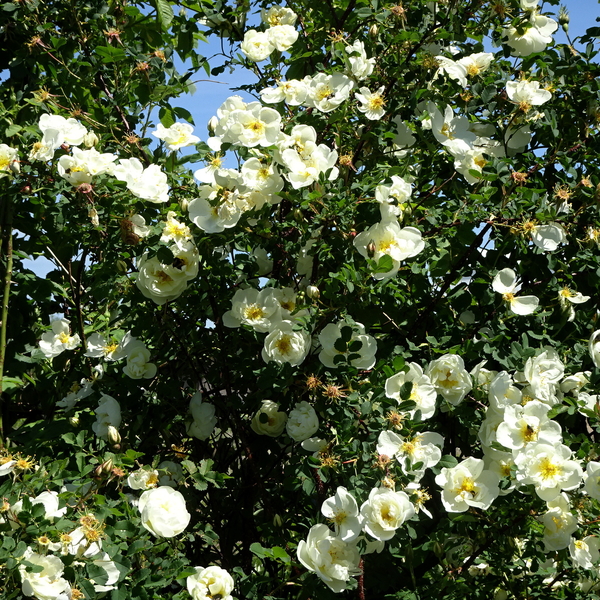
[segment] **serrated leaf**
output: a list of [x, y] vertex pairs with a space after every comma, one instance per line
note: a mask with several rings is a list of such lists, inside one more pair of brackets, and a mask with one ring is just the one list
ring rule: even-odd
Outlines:
[[348, 342], [351, 340], [353, 331], [352, 328], [348, 325], [344, 325], [340, 330], [341, 338], [344, 342]]
[[359, 340], [353, 340], [348, 346], [349, 351], [352, 352], [358, 352], [362, 349], [363, 345], [363, 342]]
[[175, 119], [174, 114], [171, 108], [163, 106], [159, 111], [159, 118], [161, 123], [165, 128], [169, 128], [175, 123]]
[[374, 268], [374, 273], [386, 273], [392, 270], [394, 266], [392, 258], [388, 255], [383, 255], [379, 260], [375, 269]]

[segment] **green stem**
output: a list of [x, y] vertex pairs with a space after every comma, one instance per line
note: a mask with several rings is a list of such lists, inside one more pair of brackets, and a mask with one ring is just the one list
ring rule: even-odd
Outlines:
[[2, 413], [3, 404], [2, 399], [4, 368], [6, 349], [7, 326], [9, 297], [13, 265], [13, 253], [12, 226], [13, 206], [12, 199], [4, 197], [5, 204], [3, 218], [0, 224], [2, 237], [1, 242], [4, 243], [4, 238], [6, 238], [5, 267], [0, 332], [0, 449], [4, 446], [3, 412]]

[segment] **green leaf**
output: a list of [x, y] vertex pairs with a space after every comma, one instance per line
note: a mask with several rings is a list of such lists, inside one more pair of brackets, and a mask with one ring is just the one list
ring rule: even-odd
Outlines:
[[291, 561], [290, 557], [286, 551], [282, 548], [278, 546], [274, 546], [271, 550], [273, 557], [282, 561], [283, 562], [288, 563]]
[[403, 400], [408, 400], [410, 397], [412, 392], [413, 386], [413, 382], [411, 381], [407, 381], [401, 386], [400, 393], [400, 398]]
[[341, 335], [341, 339], [345, 342], [349, 342], [351, 340], [353, 332], [352, 327], [348, 326], [350, 325], [344, 325], [340, 330]]
[[5, 131], [5, 135], [6, 137], [10, 137], [21, 131], [22, 127], [17, 124], [13, 124], [8, 127], [7, 127]]
[[379, 260], [376, 267], [373, 272], [376, 273], [386, 273], [392, 270], [394, 266], [392, 258], [388, 255], [383, 255]]
[[159, 118], [161, 123], [165, 128], [169, 128], [175, 123], [175, 119], [173, 111], [170, 107], [162, 106], [159, 111]]
[[363, 342], [359, 340], [354, 340], [349, 344], [348, 348], [350, 352], [358, 352], [362, 349], [363, 345]]
[[174, 13], [170, 3], [166, 0], [154, 0], [155, 6], [157, 11], [157, 15], [158, 21], [164, 31], [168, 30], [172, 22], [174, 17]]
[[345, 353], [347, 350], [347, 343], [341, 338], [337, 338], [334, 343], [334, 347], [338, 352]]

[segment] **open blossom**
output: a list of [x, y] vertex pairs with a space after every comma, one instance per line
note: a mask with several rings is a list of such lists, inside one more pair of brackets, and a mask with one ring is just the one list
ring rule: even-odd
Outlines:
[[114, 165], [113, 164], [117, 157], [114, 153], [100, 153], [94, 148], [83, 150], [74, 146], [72, 151], [72, 155], [67, 155], [61, 156], [58, 162], [58, 169], [59, 175], [75, 186], [85, 183], [92, 183], [93, 177], [107, 173], [112, 173]]
[[355, 95], [361, 104], [358, 106], [358, 110], [366, 116], [370, 120], [379, 120], [385, 115], [385, 100], [382, 96], [386, 86], [381, 86], [377, 91], [371, 92], [367, 87], [362, 87]]
[[360, 557], [359, 551], [354, 542], [346, 542], [332, 533], [330, 529], [324, 524], [317, 524], [310, 529], [307, 539], [302, 541], [298, 544], [297, 553], [298, 560], [309, 570], [316, 573], [333, 592], [340, 592], [346, 589], [348, 582], [352, 576], [360, 575], [361, 571], [359, 567]]
[[55, 600], [61, 595], [66, 599], [71, 588], [68, 581], [62, 577], [65, 565], [59, 557], [51, 555], [40, 555], [27, 548], [23, 557], [24, 560], [32, 564], [43, 569], [36, 572], [27, 571], [27, 567], [23, 564], [19, 566], [19, 572], [21, 577], [23, 594], [27, 596], [34, 596], [39, 600]]
[[265, 362], [274, 361], [281, 364], [286, 363], [296, 366], [302, 363], [306, 357], [310, 349], [311, 340], [310, 336], [305, 330], [295, 329], [296, 325], [292, 321], [284, 320], [274, 324], [270, 332], [265, 338], [264, 345], [262, 352], [262, 357]]
[[533, 313], [539, 304], [539, 299], [535, 296], [524, 296], [520, 297], [514, 296], [518, 286], [516, 274], [511, 268], [505, 268], [497, 273], [492, 283], [492, 288], [497, 292], [501, 294], [503, 298], [509, 305], [511, 311], [519, 315], [527, 315]]
[[568, 286], [564, 286], [559, 292], [558, 294], [561, 310], [568, 315], [568, 321], [573, 321], [575, 317], [575, 310], [573, 305], [581, 304], [587, 302], [590, 298], [590, 296], [585, 296], [579, 292], [571, 290]]
[[199, 142], [200, 138], [192, 134], [193, 130], [193, 126], [187, 123], [177, 122], [166, 129], [162, 124], [158, 124], [156, 130], [152, 132], [152, 135], [157, 138], [164, 141], [168, 150], [175, 151], [183, 147], [193, 145]]
[[452, 405], [457, 406], [472, 389], [472, 382], [470, 374], [466, 371], [462, 357], [455, 354], [446, 354], [441, 357], [431, 362], [425, 371], [431, 382], [439, 394]]
[[544, 526], [544, 532], [543, 539], [546, 552], [563, 549], [568, 547], [571, 541], [571, 536], [578, 528], [577, 517], [571, 512], [568, 498], [566, 494], [562, 493], [557, 496], [554, 500], [548, 502], [548, 511], [538, 519]]
[[415, 402], [416, 406], [408, 413], [411, 419], [415, 418], [417, 411], [419, 411], [421, 420], [429, 419], [434, 415], [436, 406], [437, 392], [428, 375], [424, 373], [422, 367], [416, 363], [406, 363], [409, 368], [407, 372], [402, 371], [388, 378], [385, 383], [385, 393], [387, 397], [395, 399], [399, 404], [403, 402], [400, 393], [403, 385], [410, 382], [412, 385], [410, 395], [408, 400]]
[[524, 405], [516, 404], [505, 407], [504, 419], [496, 431], [496, 438], [499, 443], [512, 450], [520, 450], [532, 443], [541, 442], [549, 444], [560, 444], [562, 440], [562, 431], [560, 425], [547, 417], [550, 406], [539, 401], [533, 400]]
[[507, 95], [511, 102], [519, 106], [519, 109], [526, 113], [532, 106], [539, 106], [549, 101], [552, 97], [552, 93], [544, 89], [540, 89], [540, 85], [539, 81], [534, 81], [522, 80], [520, 81], [510, 81], [506, 83], [506, 87]]
[[363, 41], [357, 40], [352, 44], [345, 48], [347, 55], [346, 59], [349, 66], [347, 70], [352, 76], [358, 80], [364, 79], [370, 76], [373, 72], [376, 60], [375, 58], [367, 58], [367, 57]]
[[134, 490], [147, 490], [156, 487], [158, 482], [158, 471], [147, 467], [138, 469], [130, 473], [127, 479], [127, 485]]
[[286, 430], [288, 434], [294, 441], [301, 442], [313, 436], [318, 431], [319, 425], [318, 417], [313, 407], [307, 401], [303, 401], [296, 404], [294, 408], [290, 413], [286, 425]]
[[[320, 361], [329, 368], [336, 368], [345, 362], [354, 355], [348, 362], [357, 369], [365, 370], [370, 369], [375, 365], [377, 345], [375, 338], [365, 333], [364, 325], [345, 320], [336, 324], [328, 323], [318, 336], [322, 349], [319, 355]], [[349, 332], [344, 329], [349, 328]]]
[[280, 305], [277, 301], [272, 288], [265, 288], [259, 291], [253, 288], [238, 289], [231, 300], [232, 308], [223, 315], [223, 323], [226, 327], [235, 328], [245, 325], [249, 326], [260, 332], [266, 332], [270, 331], [274, 324], [281, 320], [281, 314]]
[[511, 26], [503, 30], [503, 37], [507, 38], [506, 42], [512, 49], [512, 55], [523, 57], [528, 56], [533, 53], [542, 52], [552, 41], [552, 34], [558, 29], [558, 23], [551, 18], [538, 14], [535, 10], [531, 13], [527, 22], [523, 25], [524, 31]]
[[5, 144], [0, 144], [0, 178], [6, 177], [11, 173], [17, 173], [20, 171], [20, 167], [18, 159], [18, 153], [16, 149], [10, 147]]
[[468, 457], [454, 467], [450, 468], [444, 467], [435, 479], [437, 484], [442, 488], [442, 503], [448, 512], [466, 512], [470, 506], [487, 510], [499, 493], [498, 485], [500, 480], [497, 474], [484, 469], [484, 460]]
[[[371, 258], [377, 262], [386, 255], [392, 259], [392, 268], [388, 271], [381, 273], [374, 273], [373, 277], [379, 280], [394, 277], [400, 268], [400, 262], [417, 255], [425, 248], [425, 244], [418, 229], [411, 227], [401, 228], [397, 222], [391, 221], [383, 221], [374, 225], [357, 235], [354, 240], [354, 245], [360, 254], [366, 258]], [[372, 243], [373, 251], [371, 257], [369, 249]]]
[[151, 379], [157, 374], [157, 366], [153, 363], [149, 362], [150, 356], [150, 352], [141, 341], [127, 348], [127, 362], [123, 370], [126, 375], [133, 379]]
[[559, 245], [565, 243], [566, 239], [566, 234], [564, 229], [559, 223], [548, 223], [543, 225], [536, 225], [531, 229], [533, 243], [542, 250], [547, 252], [556, 250]]
[[392, 538], [398, 528], [415, 514], [415, 510], [406, 492], [396, 492], [388, 488], [372, 488], [367, 501], [362, 504], [360, 512], [364, 522], [363, 527], [366, 532], [377, 540], [386, 541]]
[[185, 499], [180, 492], [167, 485], [144, 491], [140, 498], [138, 506], [141, 516], [142, 525], [155, 536], [168, 538], [176, 536], [183, 532], [189, 523], [191, 516], [186, 507]]
[[284, 101], [291, 106], [297, 106], [301, 105], [305, 102], [308, 91], [306, 82], [296, 79], [285, 81], [277, 81], [276, 87], [268, 88], [264, 88], [260, 93], [262, 101], [267, 104], [276, 103]]
[[73, 118], [65, 118], [60, 115], [43, 114], [40, 118], [38, 125], [44, 136], [44, 140], [53, 139], [53, 149], [59, 148], [61, 145], [66, 144], [73, 146], [78, 146], [82, 144], [87, 133], [87, 130], [80, 122]]
[[79, 346], [81, 341], [78, 334], [71, 335], [70, 330], [70, 322], [66, 319], [56, 319], [51, 322], [52, 331], [43, 334], [39, 344], [41, 350], [47, 358], [52, 358], [59, 355], [65, 350], [71, 350]]
[[268, 39], [275, 49], [281, 52], [287, 51], [296, 41], [298, 38], [299, 32], [291, 25], [280, 24], [270, 27], [266, 32]]
[[221, 600], [232, 600], [231, 592], [233, 591], [234, 583], [233, 579], [227, 571], [217, 566], [212, 566], [205, 568], [199, 567], [195, 567], [195, 573], [187, 577], [186, 582], [188, 591], [194, 600], [210, 600], [218, 598]]
[[297, 18], [297, 14], [289, 8], [277, 5], [272, 5], [268, 9], [264, 8], [261, 11], [261, 20], [266, 24], [272, 27], [280, 25], [295, 25]]
[[286, 413], [279, 410], [279, 405], [271, 400], [262, 400], [261, 407], [254, 416], [251, 422], [251, 427], [254, 432], [260, 435], [266, 435], [272, 437], [276, 437], [282, 434], [285, 428], [286, 422], [288, 417]]
[[167, 244], [172, 243], [185, 250], [193, 239], [189, 228], [186, 224], [181, 222], [176, 219], [176, 213], [173, 211], [168, 211], [167, 216], [161, 236], [160, 241]]
[[591, 357], [596, 368], [600, 368], [600, 330], [596, 330], [598, 331], [593, 332], [591, 336], [589, 341], [588, 346], [589, 353]]
[[547, 443], [539, 442], [530, 445], [515, 457], [515, 463], [517, 467], [517, 481], [523, 484], [533, 484], [539, 497], [547, 501], [553, 500], [560, 494], [561, 490], [573, 490], [581, 484], [583, 476], [583, 472], [579, 462], [570, 459], [572, 452], [567, 446], [557, 443], [551, 445]]
[[[377, 453], [396, 459], [406, 474], [414, 474], [419, 480], [423, 475], [426, 469], [433, 467], [439, 462], [442, 456], [441, 450], [444, 444], [444, 439], [440, 434], [433, 432], [423, 432], [410, 437], [403, 437], [391, 431], [382, 431], [379, 436], [377, 444]], [[418, 469], [413, 466], [422, 463]]]
[[319, 73], [313, 77], [305, 79], [308, 86], [308, 92], [306, 102], [307, 106], [316, 108], [320, 111], [326, 113], [331, 112], [348, 99], [351, 91], [354, 86], [354, 82], [349, 78], [341, 73], [336, 72], [330, 75], [323, 73]]
[[163, 203], [169, 200], [168, 192], [167, 175], [163, 173], [158, 165], [152, 164], [145, 169], [140, 160], [134, 157], [129, 159], [121, 159], [118, 164], [114, 167], [113, 172], [114, 176], [120, 181], [124, 181], [131, 192], [137, 197], [155, 203]]
[[268, 58], [275, 48], [273, 42], [267, 32], [261, 32], [254, 29], [250, 29], [244, 34], [244, 38], [241, 45], [241, 51], [251, 60], [255, 62], [262, 62]]
[[346, 542], [350, 542], [356, 539], [359, 535], [362, 529], [362, 519], [359, 515], [359, 510], [356, 501], [352, 495], [347, 491], [345, 487], [339, 486], [336, 491], [335, 495], [325, 500], [322, 505], [321, 510], [322, 514], [332, 522], [335, 530], [342, 541]]

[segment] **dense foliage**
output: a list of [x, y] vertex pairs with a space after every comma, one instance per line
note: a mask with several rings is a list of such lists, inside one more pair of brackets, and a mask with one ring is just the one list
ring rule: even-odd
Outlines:
[[[0, 345], [0, 597], [145, 599], [314, 598], [595, 598], [599, 583], [600, 413], [595, 393], [600, 379], [600, 334], [596, 335], [600, 289], [599, 75], [597, 27], [565, 45], [552, 41], [558, 27], [568, 32], [568, 15], [555, 0], [419, 0], [395, 4], [370, 0], [334, 0], [273, 6], [264, 2], [93, 0], [16, 0], [0, 5], [0, 203], [2, 298]], [[207, 126], [198, 127], [178, 101], [201, 77], [238, 65], [254, 72], [256, 82], [225, 102]], [[207, 35], [221, 36], [222, 55], [208, 61], [200, 54]], [[43, 279], [24, 260], [43, 256], [55, 266]]]

